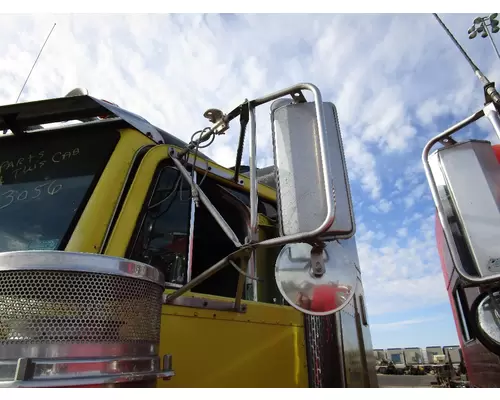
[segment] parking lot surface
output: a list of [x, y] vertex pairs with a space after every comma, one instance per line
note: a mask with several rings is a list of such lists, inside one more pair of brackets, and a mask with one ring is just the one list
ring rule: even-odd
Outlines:
[[406, 375], [387, 375], [377, 374], [378, 382], [380, 388], [408, 388], [431, 387], [431, 382], [435, 381], [436, 377], [433, 375], [424, 375], [420, 376]]

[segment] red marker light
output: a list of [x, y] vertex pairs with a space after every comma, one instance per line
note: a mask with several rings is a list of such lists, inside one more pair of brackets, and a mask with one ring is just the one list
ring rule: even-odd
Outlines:
[[[120, 107], [116, 104], [111, 102], [104, 99], [102, 99], [100, 100], [116, 107]], [[98, 116], [99, 119], [106, 119], [111, 117], [111, 115], [107, 114], [109, 115]]]

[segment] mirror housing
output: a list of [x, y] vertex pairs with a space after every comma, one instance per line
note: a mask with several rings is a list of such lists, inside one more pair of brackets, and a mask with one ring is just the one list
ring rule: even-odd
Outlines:
[[449, 247], [453, 246], [459, 256], [459, 262], [454, 263], [458, 274], [468, 283], [479, 284], [485, 279], [493, 280], [500, 278], [500, 249], [498, 245], [500, 238], [500, 211], [500, 167], [490, 142], [477, 140], [472, 140], [442, 147], [429, 156], [429, 165], [432, 179], [437, 187], [438, 201], [442, 204], [443, 211], [440, 215], [442, 225], [445, 232], [449, 231], [446, 237]]
[[355, 234], [355, 226], [351, 196], [338, 118], [335, 106], [328, 102], [312, 102], [294, 103], [280, 98], [271, 104], [271, 114], [277, 193], [278, 212], [280, 223], [280, 236], [289, 236], [299, 234], [316, 239], [325, 240], [337, 238], [349, 238]]

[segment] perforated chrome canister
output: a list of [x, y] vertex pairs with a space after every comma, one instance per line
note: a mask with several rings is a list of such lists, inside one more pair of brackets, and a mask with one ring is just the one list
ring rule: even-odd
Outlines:
[[165, 356], [166, 364], [161, 369], [159, 352], [160, 324], [164, 278], [160, 271], [151, 266], [120, 258], [89, 254], [52, 251], [28, 251], [20, 252], [0, 253], [0, 387], [138, 386], [155, 386], [158, 378], [168, 378], [172, 376], [170, 357]]

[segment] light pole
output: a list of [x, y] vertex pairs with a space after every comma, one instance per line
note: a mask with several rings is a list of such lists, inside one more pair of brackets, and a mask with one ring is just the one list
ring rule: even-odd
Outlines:
[[[490, 37], [489, 38], [498, 58], [500, 59], [500, 54], [498, 49], [491, 35], [492, 33], [496, 33], [500, 31], [499, 22], [497, 18], [499, 13], [494, 13], [488, 16], [475, 18], [473, 22], [474, 24], [468, 31], [469, 35], [469, 39], [474, 39], [479, 32], [482, 38]], [[489, 28], [491, 27], [491, 33]]]

